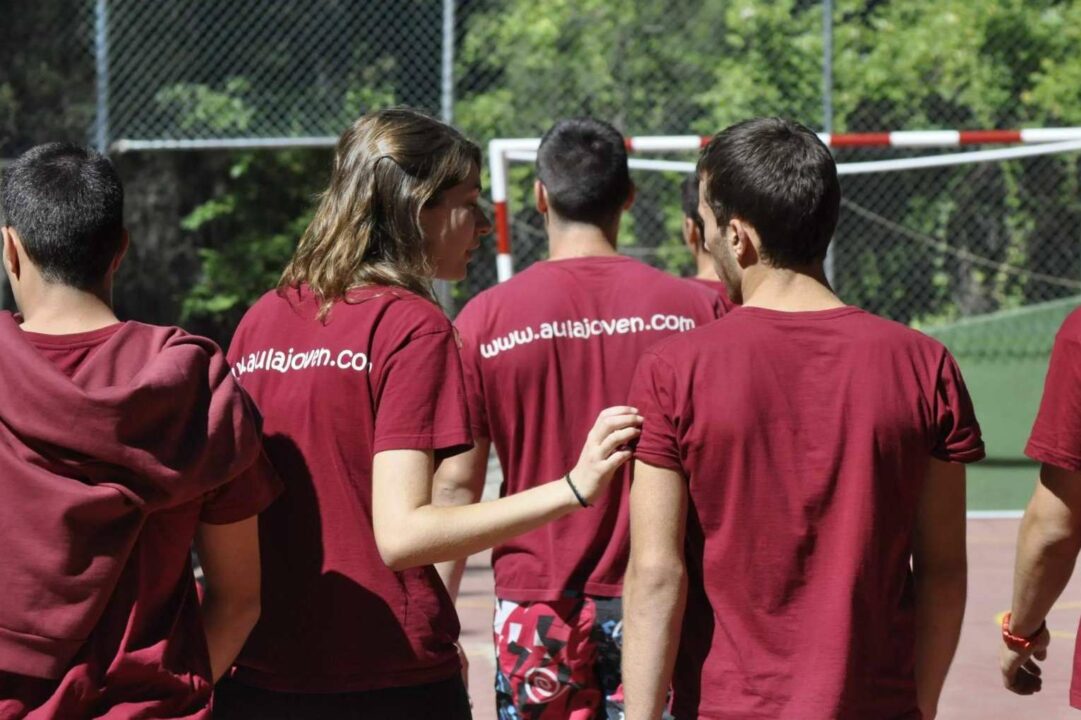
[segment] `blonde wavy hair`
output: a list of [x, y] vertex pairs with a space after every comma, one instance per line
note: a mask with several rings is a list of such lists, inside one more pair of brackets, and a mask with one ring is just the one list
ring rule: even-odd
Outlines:
[[364, 285], [404, 288], [436, 302], [432, 285], [433, 267], [419, 217], [423, 207], [438, 202], [442, 192], [466, 180], [473, 168], [481, 165], [480, 149], [451, 126], [410, 108], [393, 108], [364, 115], [341, 135], [336, 147], [330, 184], [320, 197], [317, 209], [279, 283], [279, 292], [306, 284], [320, 303], [319, 319], [325, 319], [334, 303], [345, 300], [350, 289]]

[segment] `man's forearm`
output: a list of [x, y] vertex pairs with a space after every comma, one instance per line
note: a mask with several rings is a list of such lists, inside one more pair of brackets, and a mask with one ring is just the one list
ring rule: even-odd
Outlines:
[[[461, 579], [468, 558], [461, 558], [437, 563], [435, 567], [452, 600], [456, 602], [459, 591]], [[438, 506], [459, 506], [471, 504], [478, 501], [480, 493], [475, 491], [471, 488], [460, 488], [433, 493], [434, 504]]]
[[215, 683], [229, 670], [259, 618], [260, 606], [258, 602], [228, 602], [214, 596], [213, 591], [209, 590], [202, 605], [203, 622], [206, 634], [213, 678]]
[[[433, 479], [432, 498], [433, 505], [443, 507], [463, 506], [478, 502], [481, 498], [484, 487], [490, 448], [490, 442], [483, 438], [478, 438], [474, 449], [459, 456], [445, 460]], [[460, 558], [436, 563], [436, 569], [452, 600], [456, 602], [467, 558]]]
[[655, 720], [661, 716], [666, 700], [678, 648], [686, 599], [686, 574], [681, 562], [651, 569], [629, 567], [624, 588], [624, 639], [622, 661], [623, 684], [626, 702], [626, 720]]
[[455, 560], [437, 563], [435, 567], [452, 600], [456, 602], [460, 587], [461, 580], [467, 560], [466, 558]]
[[915, 579], [916, 593], [916, 677], [919, 706], [925, 720], [934, 718], [944, 682], [957, 647], [963, 618], [967, 591], [967, 573], [963, 567], [954, 572], [921, 575], [917, 572]]
[[1037, 513], [1030, 512], [1025, 515], [1020, 529], [1014, 583], [1014, 591], [1011, 615], [1011, 630], [1015, 634], [1027, 637], [1037, 631], [1065, 587], [1072, 573], [1081, 546], [1078, 539], [1066, 529], [1058, 529], [1043, 522]]
[[[482, 491], [484, 477], [480, 476], [472, 478], [467, 482], [460, 479], [456, 482], [437, 482], [433, 489], [433, 504], [442, 507], [462, 506], [478, 502]], [[437, 563], [435, 567], [452, 600], [456, 602], [467, 558], [461, 558]]]

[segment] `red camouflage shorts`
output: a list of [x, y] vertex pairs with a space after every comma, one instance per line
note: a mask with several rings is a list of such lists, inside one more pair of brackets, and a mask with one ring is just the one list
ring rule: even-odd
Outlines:
[[493, 628], [496, 653], [496, 700], [499, 720], [623, 720], [624, 708], [621, 680], [622, 598], [578, 597], [548, 602], [516, 602], [497, 599]]

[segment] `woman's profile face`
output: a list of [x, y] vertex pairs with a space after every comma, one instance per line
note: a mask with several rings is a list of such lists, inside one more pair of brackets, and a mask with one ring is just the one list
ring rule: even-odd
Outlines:
[[480, 191], [480, 175], [478, 166], [474, 166], [465, 180], [443, 192], [438, 202], [421, 210], [421, 224], [429, 249], [436, 279], [457, 281], [464, 278], [472, 252], [479, 247], [479, 238], [491, 232], [492, 227], [490, 221], [479, 205]]

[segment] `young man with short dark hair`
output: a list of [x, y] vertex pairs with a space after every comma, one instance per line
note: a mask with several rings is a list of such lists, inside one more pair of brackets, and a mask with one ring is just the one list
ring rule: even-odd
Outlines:
[[[436, 477], [435, 500], [449, 504], [476, 500], [482, 488], [490, 445], [495, 444], [504, 472], [503, 495], [520, 492], [540, 478], [566, 475], [597, 411], [625, 399], [635, 362], [648, 346], [666, 337], [712, 321], [724, 311], [716, 294], [617, 253], [619, 220], [634, 198], [623, 137], [611, 125], [591, 119], [560, 120], [545, 134], [538, 152], [535, 201], [547, 227], [550, 257], [471, 300], [458, 317], [475, 450], [445, 461]], [[617, 474], [604, 498], [594, 506], [496, 547], [493, 553], [497, 601], [494, 632], [497, 652], [497, 703], [501, 718], [619, 718], [622, 711], [619, 664], [622, 618], [620, 595], [627, 555], [626, 474]], [[456, 591], [461, 564], [440, 568], [449, 588]]]
[[717, 292], [727, 312], [733, 308], [734, 304], [729, 296], [728, 288], [718, 277], [712, 257], [705, 246], [703, 222], [698, 210], [699, 196], [699, 179], [697, 173], [692, 173], [681, 183], [681, 200], [683, 215], [681, 230], [684, 243], [692, 255], [695, 265], [695, 274], [687, 278], [691, 282], [698, 283], [710, 288]]
[[636, 371], [630, 399], [646, 419], [637, 448], [631, 496], [631, 551], [627, 574], [624, 668], [628, 720], [656, 719], [672, 679], [674, 715], [679, 718], [932, 718], [960, 632], [966, 585], [964, 464], [984, 456], [980, 432], [960, 371], [943, 345], [917, 332], [842, 303], [826, 282], [822, 264], [839, 215], [840, 190], [833, 158], [814, 133], [800, 124], [774, 118], [746, 121], [722, 131], [707, 145], [698, 163], [706, 244], [734, 300], [743, 304], [716, 323], [657, 344], [645, 354]]
[[[123, 224], [123, 187], [109, 159], [77, 146], [55, 143], [33, 148], [5, 168], [0, 183], [4, 267], [22, 316], [0, 313], [0, 534], [4, 548], [0, 563], [0, 717], [72, 717], [135, 716], [209, 718], [212, 683], [228, 669], [259, 614], [259, 560], [255, 517], [277, 494], [279, 485], [263, 455], [254, 408], [232, 380], [223, 354], [212, 342], [174, 329], [118, 320], [111, 305], [112, 282], [129, 243]], [[189, 555], [196, 538], [208, 586], [200, 607]]]

